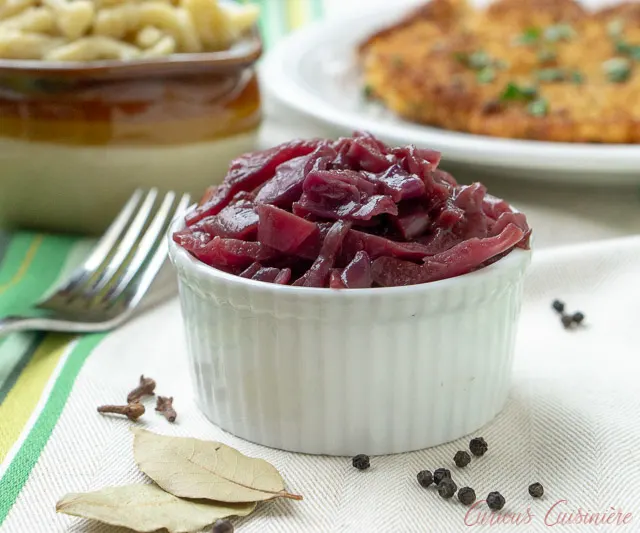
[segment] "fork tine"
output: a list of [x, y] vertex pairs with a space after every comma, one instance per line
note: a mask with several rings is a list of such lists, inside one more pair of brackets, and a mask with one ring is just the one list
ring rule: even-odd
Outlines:
[[108, 264], [103, 267], [99, 273], [96, 283], [85, 291], [84, 297], [90, 297], [94, 296], [104, 289], [117, 273], [135, 245], [148, 220], [151, 213], [158, 193], [157, 189], [153, 188], [148, 193], [137, 212], [135, 217], [129, 226], [124, 236], [117, 244], [116, 250]]
[[69, 292], [73, 291], [75, 287], [87, 281], [107, 258], [127, 226], [138, 205], [143, 194], [142, 189], [136, 189], [118, 215], [98, 242], [88, 258], [84, 262], [81, 266], [74, 270], [69, 279], [59, 290], [65, 292]]
[[129, 284], [126, 289], [126, 302], [129, 308], [135, 307], [140, 301], [147, 291], [164, 262], [168, 252], [168, 244], [166, 231], [175, 217], [184, 213], [190, 203], [190, 195], [184, 194], [181, 198], [172, 216], [168, 217], [165, 229], [159, 236], [159, 242], [156, 249], [146, 267], [141, 271], [140, 275]]
[[109, 291], [105, 297], [105, 300], [114, 300], [120, 295], [133, 278], [141, 269], [145, 261], [150, 255], [157, 244], [158, 236], [164, 237], [164, 230], [167, 224], [167, 219], [171, 220], [172, 211], [171, 210], [176, 196], [174, 192], [168, 192], [165, 196], [153, 220], [142, 237], [133, 257], [126, 265], [125, 271], [114, 288]]

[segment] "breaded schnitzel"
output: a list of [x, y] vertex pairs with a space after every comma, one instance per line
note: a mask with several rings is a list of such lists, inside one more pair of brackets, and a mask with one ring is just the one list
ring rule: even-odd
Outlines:
[[474, 9], [464, 0], [433, 0], [416, 10], [400, 22], [373, 35], [359, 49], [367, 93], [380, 100], [389, 108], [406, 119], [448, 129], [492, 136], [570, 142], [640, 143], [640, 2], [629, 2], [592, 13], [573, 0], [498, 0], [483, 10]]

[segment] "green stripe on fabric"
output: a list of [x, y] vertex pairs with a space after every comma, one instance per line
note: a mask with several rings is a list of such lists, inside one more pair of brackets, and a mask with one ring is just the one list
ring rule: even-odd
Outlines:
[[268, 8], [268, 0], [260, 0], [256, 3], [258, 3], [260, 10], [260, 14], [259, 25], [261, 34], [264, 44], [265, 48], [270, 48], [273, 43], [273, 31], [271, 27], [270, 11]]
[[281, 0], [268, 2], [272, 12], [272, 20], [274, 36], [274, 41], [276, 42], [286, 35], [289, 30], [288, 26], [287, 7], [286, 2]]
[[[92, 334], [81, 338], [70, 353], [58, 377], [47, 402], [25, 441], [0, 481], [0, 527], [4, 521], [29, 477], [56, 425], [71, 392], [74, 383], [86, 359], [101, 341], [105, 338], [106, 334]], [[69, 337], [69, 342], [73, 342], [73, 337]]]
[[44, 333], [40, 332], [35, 332], [33, 333], [24, 334], [30, 341], [27, 348], [23, 351], [18, 360], [12, 367], [10, 372], [5, 378], [0, 381], [0, 404], [2, 403], [24, 369], [41, 343], [44, 337]]
[[13, 369], [19, 362], [23, 355], [29, 348], [33, 340], [36, 333], [32, 332], [19, 332], [0, 338], [0, 388], [3, 388], [5, 382], [13, 371]]
[[322, 19], [324, 15], [324, 4], [323, 0], [309, 0], [311, 5], [311, 10], [310, 10], [312, 21], [314, 21]]
[[[0, 315], [19, 313], [25, 310], [43, 296], [59, 278], [61, 272], [68, 262], [68, 257], [76, 243], [75, 239], [46, 236], [30, 233], [18, 233], [13, 237], [7, 258], [2, 269], [2, 291], [0, 299]], [[0, 339], [0, 390], [5, 392], [0, 394], [0, 405], [7, 394], [6, 386], [12, 386], [33, 353], [32, 344], [37, 334], [31, 333], [17, 333]], [[29, 357], [25, 359], [25, 351]]]
[[6, 252], [8, 247], [11, 240], [11, 236], [8, 232], [0, 231], [0, 265], [1, 267]]
[[260, 27], [266, 48], [273, 46], [286, 32], [286, 27], [287, 23], [286, 16], [286, 2], [283, 0], [260, 0], [259, 5], [261, 14], [260, 17]]
[[[38, 333], [31, 332], [24, 332], [22, 333], [15, 333], [6, 337], [0, 338], [0, 389], [3, 389], [5, 383], [13, 373], [16, 366], [23, 360], [24, 354], [28, 349], [33, 340]], [[48, 281], [46, 278], [39, 277], [33, 282], [33, 289], [39, 292], [37, 296], [38, 300], [49, 292], [51, 288], [57, 286], [68, 277], [71, 271], [88, 255], [90, 247], [94, 244], [93, 240], [85, 239], [81, 239], [73, 243], [73, 244], [57, 277], [50, 287], [46, 285]], [[0, 394], [0, 405], [5, 397]]]
[[[48, 235], [44, 236], [22, 233], [15, 236], [10, 245], [4, 267], [8, 270], [6, 278], [0, 280], [0, 286], [2, 290], [0, 300], [0, 315], [24, 313], [48, 290], [57, 278], [69, 254], [77, 239], [72, 237]], [[25, 258], [34, 247], [38, 243], [30, 264], [25, 267]], [[40, 242], [35, 241], [40, 238]]]
[[0, 288], [6, 287], [15, 279], [15, 275], [23, 264], [28, 251], [32, 247], [33, 241], [37, 237], [33, 234], [20, 233], [13, 236], [7, 244], [2, 265], [0, 269]]

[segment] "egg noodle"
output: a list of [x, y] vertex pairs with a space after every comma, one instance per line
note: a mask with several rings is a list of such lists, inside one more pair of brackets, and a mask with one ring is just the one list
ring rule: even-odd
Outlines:
[[53, 61], [127, 60], [165, 56], [176, 53], [194, 53], [228, 49], [258, 18], [258, 8], [254, 5], [243, 5], [217, 0], [0, 0], [0, 59], [33, 59]]

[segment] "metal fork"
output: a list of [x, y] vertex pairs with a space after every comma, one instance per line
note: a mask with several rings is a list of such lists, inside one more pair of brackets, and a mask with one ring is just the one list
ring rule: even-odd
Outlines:
[[172, 220], [188, 207], [190, 200], [189, 195], [182, 195], [179, 199], [175, 192], [169, 192], [158, 202], [158, 191], [153, 189], [145, 194], [142, 190], [136, 190], [84, 263], [73, 272], [68, 280], [54, 290], [52, 294], [36, 304], [33, 310], [34, 316], [9, 316], [0, 320], [0, 335], [19, 330], [37, 330], [82, 333], [111, 330], [127, 320], [141, 301], [164, 262], [167, 254], [166, 232]]

